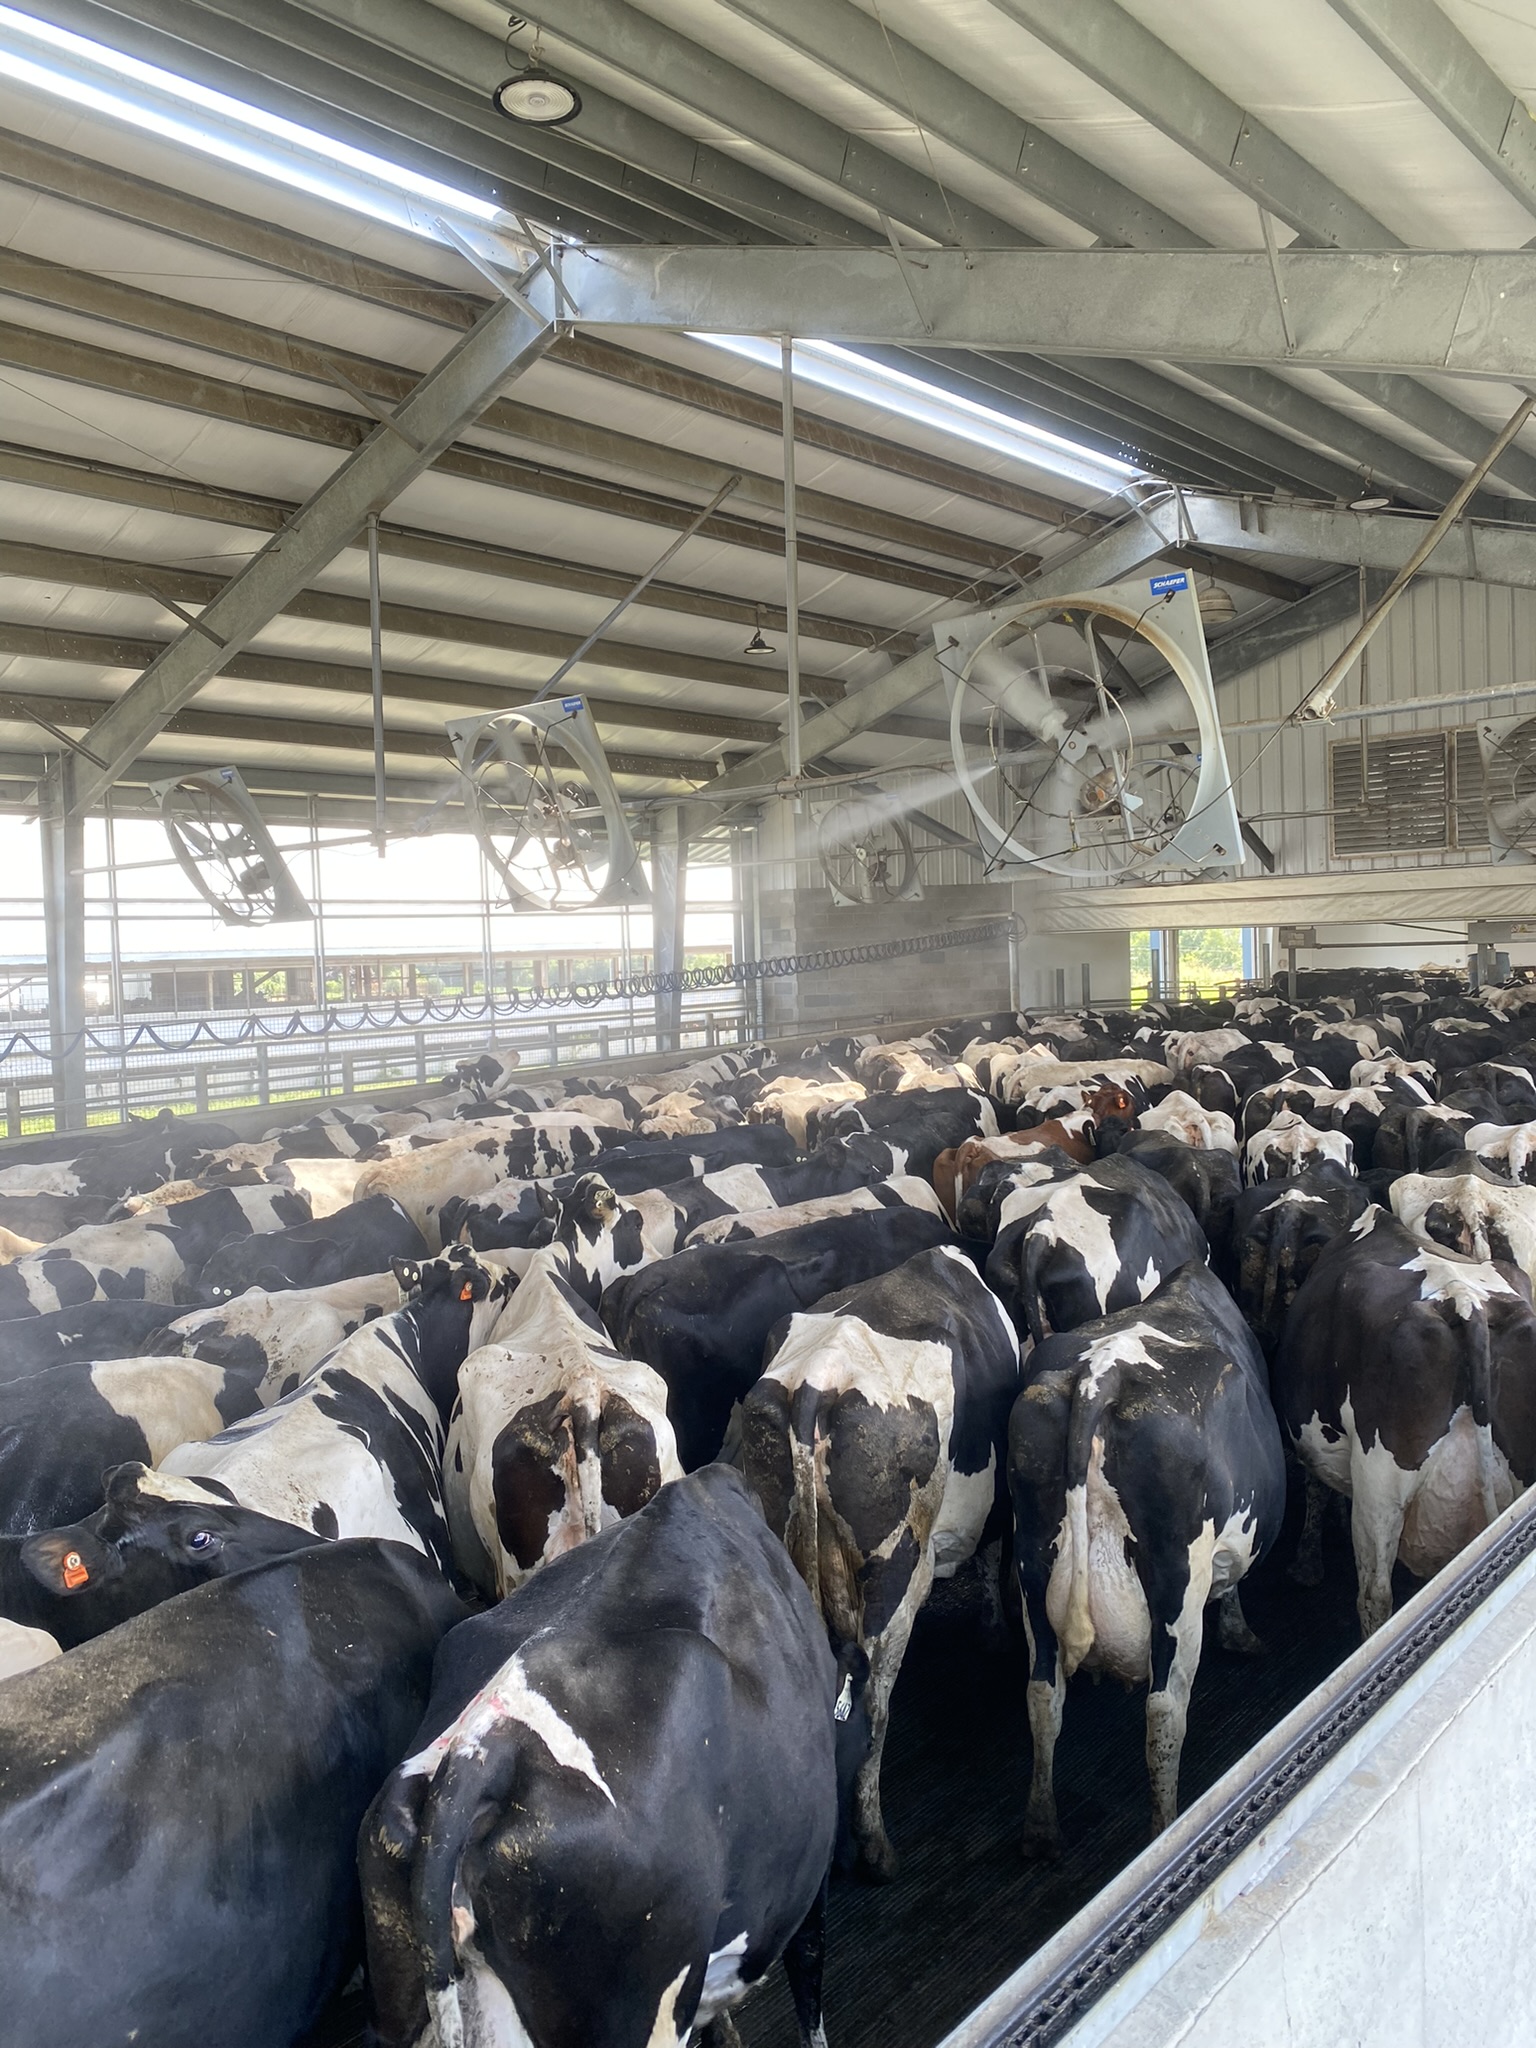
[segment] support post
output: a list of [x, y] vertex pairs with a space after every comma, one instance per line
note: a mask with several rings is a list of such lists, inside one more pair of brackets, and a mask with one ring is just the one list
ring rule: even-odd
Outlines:
[[52, 1083], [56, 1130], [82, 1130], [86, 1123], [85, 986], [85, 904], [84, 817], [73, 808], [75, 759], [65, 754], [44, 783], [41, 820]]
[[379, 516], [376, 510], [369, 513], [367, 522], [371, 690], [372, 694], [372, 726], [375, 792], [375, 843], [378, 856], [384, 859], [387, 849], [386, 776], [379, 547]]
[[[686, 893], [686, 815], [682, 806], [667, 806], [655, 812], [652, 839], [653, 960], [657, 974], [680, 973], [684, 963], [684, 924]], [[655, 1020], [658, 1051], [678, 1051], [681, 1042], [682, 994], [680, 990], [655, 996]]]
[[801, 774], [801, 719], [798, 578], [798, 545], [792, 338], [785, 336], [781, 342], [781, 392], [784, 488], [786, 607], [786, 660], [788, 688], [786, 747], [788, 775], [797, 784]]

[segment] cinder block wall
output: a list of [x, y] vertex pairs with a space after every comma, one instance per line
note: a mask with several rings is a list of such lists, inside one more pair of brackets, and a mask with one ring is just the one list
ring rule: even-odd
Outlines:
[[[811, 1036], [838, 1018], [885, 1017], [894, 1021], [975, 1013], [1006, 1008], [1009, 1000], [1009, 950], [1005, 936], [963, 947], [770, 981], [764, 985], [764, 1025], [770, 1035], [804, 1028]], [[918, 901], [855, 908], [838, 907], [824, 886], [761, 891], [763, 953], [773, 956], [875, 944], [948, 930], [960, 924], [1006, 915], [1009, 907], [1007, 890], [985, 886], [932, 888]]]

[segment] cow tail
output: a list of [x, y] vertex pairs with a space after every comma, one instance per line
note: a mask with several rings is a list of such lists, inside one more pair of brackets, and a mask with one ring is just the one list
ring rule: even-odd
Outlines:
[[1276, 1308], [1284, 1283], [1294, 1276], [1298, 1241], [1304, 1224], [1301, 1203], [1284, 1202], [1269, 1240], [1263, 1283], [1260, 1311], [1260, 1327], [1266, 1329], [1275, 1329]]
[[466, 2048], [466, 2033], [460, 2004], [455, 1926], [460, 1862], [479, 1815], [500, 1789], [478, 1744], [450, 1748], [439, 1766], [420, 1818], [420, 1829], [411, 1875], [412, 1915], [425, 1981], [426, 2002], [436, 2027], [438, 2048]]
[[1048, 1334], [1039, 1296], [1038, 1277], [1050, 1242], [1044, 1235], [1030, 1230], [1024, 1236], [1019, 1259], [1019, 1285], [1020, 1301], [1030, 1337], [1035, 1346], [1043, 1343]]
[[584, 1535], [589, 1539], [600, 1534], [603, 1524], [602, 1464], [600, 1447], [601, 1415], [601, 1393], [595, 1385], [584, 1385], [574, 1392], [571, 1402], [570, 1421]]
[[793, 1498], [785, 1539], [793, 1563], [809, 1589], [819, 1613], [823, 1611], [820, 1562], [817, 1448], [821, 1390], [804, 1381], [792, 1394], [790, 1406], [790, 1448], [793, 1483]]
[[1494, 1451], [1492, 1428], [1491, 1346], [1485, 1306], [1478, 1302], [1467, 1318], [1467, 1349], [1470, 1383], [1470, 1405], [1478, 1442], [1478, 1475], [1485, 1526], [1493, 1521], [1497, 1513], [1494, 1477]]
[[1068, 1597], [1063, 1626], [1057, 1631], [1065, 1675], [1070, 1677], [1092, 1649], [1096, 1634], [1090, 1600], [1090, 1549], [1087, 1496], [1095, 1443], [1103, 1414], [1114, 1402], [1120, 1389], [1121, 1369], [1111, 1365], [1103, 1374], [1079, 1377], [1074, 1387], [1067, 1437], [1065, 1543], [1067, 1551]]

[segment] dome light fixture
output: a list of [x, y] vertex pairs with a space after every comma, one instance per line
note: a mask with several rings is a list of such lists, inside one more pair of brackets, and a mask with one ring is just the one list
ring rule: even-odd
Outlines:
[[1236, 606], [1229, 590], [1213, 578], [1208, 578], [1203, 585], [1197, 585], [1196, 593], [1198, 610], [1203, 624], [1219, 624], [1228, 622], [1236, 617]]
[[743, 651], [746, 657], [759, 657], [772, 656], [775, 650], [764, 637], [762, 629], [763, 623], [763, 609], [758, 606], [755, 630]]
[[[582, 105], [581, 97], [574, 87], [550, 74], [543, 66], [540, 37], [536, 37], [522, 72], [507, 77], [491, 93], [492, 106], [503, 116], [522, 125], [553, 127], [567, 124], [579, 115]], [[514, 17], [512, 28], [521, 25]], [[514, 55], [509, 40], [508, 55]]]
[[1349, 509], [1356, 512], [1369, 512], [1389, 508], [1391, 501], [1390, 496], [1374, 485], [1370, 473], [1366, 472], [1361, 490], [1349, 503]]

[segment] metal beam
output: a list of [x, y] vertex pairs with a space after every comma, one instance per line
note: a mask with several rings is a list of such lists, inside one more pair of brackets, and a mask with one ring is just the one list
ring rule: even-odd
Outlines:
[[1536, 215], [1536, 127], [1524, 102], [1515, 95], [1440, 7], [1427, 0], [1329, 0], [1334, 9], [1404, 81], [1484, 167]]
[[[197, 571], [0, 539], [0, 574], [197, 604], [209, 611], [237, 581]], [[583, 635], [493, 618], [388, 602], [381, 607], [385, 632], [562, 660], [580, 647]], [[588, 664], [744, 689], [781, 697], [787, 685], [782, 672], [766, 666], [609, 640], [592, 647], [584, 658]], [[289, 595], [274, 614], [369, 630], [368, 600], [340, 592], [306, 589]], [[803, 679], [807, 693], [828, 701], [842, 697], [846, 687], [835, 678], [816, 676]]]
[[[73, 271], [15, 250], [0, 251], [0, 290], [81, 312], [145, 333], [316, 382], [342, 385], [365, 407], [370, 399], [394, 406], [415, 386], [414, 371], [345, 350], [331, 349], [209, 309]], [[605, 462], [710, 495], [735, 475], [734, 498], [782, 517], [785, 499], [781, 480], [586, 421], [580, 407], [558, 412], [501, 398], [487, 407], [478, 425], [579, 459]], [[1007, 547], [813, 488], [799, 493], [805, 517], [876, 541], [994, 568], [1012, 557]]]
[[[296, 508], [294, 502], [248, 494], [171, 477], [0, 443], [0, 482], [165, 512], [176, 516], [266, 532], [276, 532]], [[621, 573], [473, 539], [380, 523], [380, 546], [384, 555], [508, 580], [576, 592], [611, 601], [623, 596], [630, 580]], [[693, 617], [715, 619], [749, 631], [760, 621], [769, 630], [784, 631], [783, 608], [657, 580], [638, 597], [637, 603]], [[804, 636], [862, 650], [880, 649], [897, 658], [918, 650], [917, 636], [813, 612], [801, 612]]]
[[1298, 344], [1288, 351], [1267, 258], [1262, 252], [986, 249], [925, 251], [915, 262], [918, 304], [890, 250], [626, 249], [572, 251], [564, 272], [587, 326], [681, 329], [725, 334], [793, 329], [836, 342], [1013, 349], [1069, 356], [1145, 355], [1180, 362], [1443, 373], [1524, 383], [1536, 361], [1536, 251], [1364, 253], [1289, 249], [1280, 254]]
[[893, 221], [943, 243], [980, 246], [1015, 237], [1013, 226], [773, 87], [758, 76], [722, 58], [622, 0], [537, 0], [523, 12], [558, 45], [618, 69], [619, 75], [647, 81], [677, 105], [721, 124], [786, 163], [888, 215]]
[[276, 0], [263, 0], [242, 24], [231, 10], [184, 4], [184, 0], [127, 0], [104, 7], [93, 0], [58, 0], [55, 21], [239, 98], [258, 100], [270, 110], [467, 190], [582, 239], [732, 239], [733, 222], [720, 208], [593, 151], [566, 155], [562, 164], [534, 132], [514, 128], [492, 110], [489, 88], [507, 71], [504, 61], [479, 94], [446, 92], [438, 80], [379, 54], [372, 78], [340, 61], [343, 39]]
[[[1241, 107], [1114, 0], [1077, 0], [1069, 10], [1046, 0], [997, 0], [1001, 10], [1249, 198], [1264, 212], [1289, 224], [1304, 241], [1324, 246], [1383, 249], [1402, 246], [1397, 236], [1255, 116]], [[1434, 391], [1405, 378], [1383, 379], [1360, 374], [1343, 377], [1347, 386], [1459, 454], [1478, 461], [1487, 448], [1487, 429]], [[1536, 495], [1536, 458], [1512, 447], [1494, 470], [1528, 494]]]
[[[1192, 531], [1201, 545], [1335, 562], [1395, 573], [1404, 566], [1427, 529], [1423, 518], [1389, 513], [1357, 514], [1295, 504], [1242, 502], [1187, 493], [1183, 501]], [[1452, 528], [1425, 565], [1422, 574], [1536, 589], [1536, 561], [1528, 529], [1465, 519]]]
[[86, 1125], [85, 1000], [85, 921], [84, 820], [75, 803], [76, 756], [58, 756], [44, 784], [41, 818], [43, 885], [53, 1092], [57, 1128], [80, 1129]]
[[[1360, 474], [1134, 362], [1099, 358], [1072, 370], [1021, 356], [982, 371], [984, 401], [1029, 423], [1066, 431], [1120, 459], [1140, 460], [1198, 488], [1281, 483], [1336, 497], [1356, 490]], [[465, 327], [477, 309], [475, 299], [301, 236], [296, 237], [30, 139], [0, 136], [0, 175], [224, 253], [446, 325]], [[921, 371], [941, 383], [954, 382], [953, 368], [991, 362], [989, 358], [927, 355]], [[594, 336], [563, 336], [554, 349], [562, 354], [605, 345]], [[1192, 465], [1186, 441], [1173, 441], [1152, 422], [1177, 425], [1198, 437]], [[912, 367], [909, 355], [894, 353], [898, 367]]]
[[[245, 427], [344, 449], [355, 449], [370, 431], [365, 417], [66, 337], [0, 322], [0, 361], [49, 376], [224, 420]], [[672, 529], [688, 526], [697, 515], [697, 506], [579, 472], [557, 470], [545, 463], [476, 445], [462, 444], [441, 451], [432, 465], [438, 472]], [[881, 551], [834, 539], [807, 537], [801, 549], [805, 559], [846, 574], [948, 597], [969, 594], [992, 577], [969, 577], [889, 554], [889, 541]], [[699, 529], [705, 537], [778, 557], [782, 551], [782, 534], [778, 527], [722, 510]], [[570, 423], [570, 431], [593, 460], [626, 460], [613, 449], [631, 437], [614, 437]], [[706, 464], [715, 488], [727, 472], [721, 465]], [[958, 556], [962, 544], [949, 539], [949, 554]], [[1018, 566], [1029, 567], [1035, 557], [1021, 554]]]
[[[372, 724], [296, 719], [286, 713], [266, 716], [219, 710], [185, 709], [165, 719], [160, 731], [176, 735], [256, 745], [328, 749], [373, 756]], [[34, 705], [61, 724], [95, 735], [120, 700], [108, 700], [0, 690], [0, 720], [28, 720]], [[635, 754], [616, 749], [606, 756], [615, 775], [643, 779], [696, 782], [711, 780], [716, 763], [692, 756]], [[443, 733], [388, 724], [384, 735], [389, 756], [430, 760], [449, 767], [454, 756]], [[76, 759], [76, 776], [89, 765], [82, 759]]]
[[[508, 380], [544, 352], [554, 335], [548, 314], [535, 317], [506, 301], [488, 311], [395, 412], [401, 433], [380, 425], [319, 487], [292, 518], [204, 609], [199, 631], [185, 630], [92, 728], [108, 768], [76, 762], [73, 810], [82, 810], [101, 797], [121, 770], [173, 716], [355, 537], [370, 510], [381, 510], [438, 458]], [[551, 300], [540, 279], [531, 289]]]
[[[164, 648], [164, 641], [0, 620], [0, 654], [91, 667], [104, 672], [145, 669]], [[778, 736], [778, 722], [698, 711], [675, 705], [582, 695], [599, 728], [764, 744]], [[466, 711], [500, 711], [533, 701], [533, 690], [449, 675], [385, 668], [385, 697], [397, 706], [416, 704], [446, 715]], [[342, 696], [356, 702], [369, 691], [370, 670], [356, 664], [255, 653], [245, 654], [226, 664], [222, 677]]]

